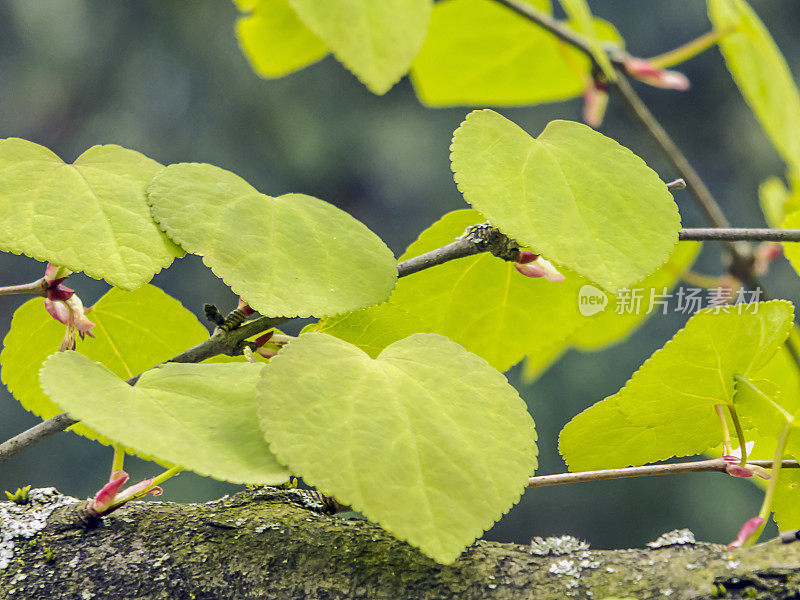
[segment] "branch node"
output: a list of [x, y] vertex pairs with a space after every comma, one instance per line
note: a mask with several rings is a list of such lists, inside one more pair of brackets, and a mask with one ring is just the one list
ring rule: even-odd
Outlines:
[[519, 245], [515, 239], [510, 238], [488, 222], [469, 226], [461, 237], [472, 243], [482, 251], [486, 251], [497, 257], [507, 261], [515, 262], [519, 260], [520, 256], [520, 250]]
[[207, 303], [203, 305], [204, 314], [207, 320], [217, 326], [221, 326], [225, 321], [225, 319], [220, 312], [216, 306], [212, 304]]

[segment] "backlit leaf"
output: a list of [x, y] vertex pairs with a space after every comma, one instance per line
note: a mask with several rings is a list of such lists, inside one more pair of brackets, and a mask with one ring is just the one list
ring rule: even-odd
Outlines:
[[153, 221], [145, 197], [146, 187], [163, 166], [137, 152], [114, 145], [93, 146], [76, 159], [73, 164], [68, 164], [47, 148], [22, 139], [9, 138], [0, 141], [0, 250], [22, 254], [103, 279], [112, 285], [131, 290], [146, 282], [183, 252], [164, 235]]
[[425, 39], [430, 15], [432, 0], [382, 0], [378, 2], [365, 2], [361, 0], [289, 0], [290, 4], [305, 25], [323, 41], [341, 63], [357, 76], [368, 89], [377, 94], [384, 94], [406, 73]]
[[[784, 254], [797, 273], [800, 274], [800, 244], [788, 242], [783, 244]], [[782, 228], [791, 229], [800, 229], [800, 210], [796, 210], [786, 216], [781, 225]]]
[[321, 333], [305, 333], [287, 346], [265, 367], [259, 389], [259, 413], [266, 437], [278, 459], [311, 484], [332, 495], [443, 564], [453, 562], [463, 549], [516, 503], [537, 463], [534, 426], [522, 400], [504, 377], [479, 358], [441, 336], [420, 333], [391, 344], [375, 360], [348, 343]]
[[[89, 311], [88, 316], [95, 324], [93, 331], [96, 337], [78, 341], [78, 350], [91, 360], [102, 363], [116, 376], [126, 380], [168, 359], [201, 342], [208, 337], [208, 331], [194, 316], [177, 301], [156, 287], [145, 285], [132, 292], [111, 289]], [[15, 311], [0, 357], [0, 376], [12, 395], [27, 409], [43, 419], [65, 412], [45, 395], [39, 384], [39, 369], [46, 358], [58, 350], [65, 333], [65, 326], [51, 318], [45, 309], [42, 298], [27, 301]], [[91, 439], [98, 439], [98, 435], [79, 423], [72, 430]], [[101, 443], [109, 443], [104, 438], [100, 438]]]
[[[563, 339], [580, 325], [584, 319], [577, 310], [577, 293], [584, 280], [569, 272], [564, 283], [552, 283], [541, 278], [533, 279], [520, 274], [513, 265], [487, 253], [452, 261], [399, 279], [390, 302], [424, 321], [433, 332], [444, 335], [482, 357], [498, 370], [504, 371], [518, 362], [529, 352], [539, 347], [545, 347]], [[468, 227], [485, 221], [484, 217], [474, 210], [459, 210], [447, 214], [423, 232], [399, 260], [404, 260], [450, 243]]]
[[[551, 34], [504, 6], [484, 0], [445, 0], [434, 4], [428, 35], [412, 67], [412, 81], [420, 101], [431, 106], [470, 105], [514, 105], [556, 101], [581, 95], [587, 83], [590, 71], [590, 61], [581, 53], [560, 42]], [[621, 39], [612, 25], [596, 19], [595, 28], [600, 39], [621, 44]], [[550, 0], [532, 0], [530, 4], [543, 11], [550, 13]]]
[[342, 313], [385, 301], [396, 281], [396, 263], [391, 252], [381, 240], [359, 221], [330, 204], [306, 195], [294, 194], [272, 197], [260, 193], [235, 174], [210, 165], [182, 163], [168, 166], [153, 182], [148, 193], [154, 216], [170, 237], [182, 245], [187, 251], [200, 255], [208, 266], [255, 309], [267, 316], [320, 316]]
[[735, 82], [777, 151], [787, 164], [800, 168], [800, 95], [786, 61], [766, 28], [757, 15], [745, 0], [708, 0], [708, 14], [716, 29], [720, 31], [735, 30], [723, 37], [718, 44]]
[[241, 16], [236, 23], [236, 33], [242, 50], [249, 60], [253, 69], [261, 76], [267, 78], [279, 77], [302, 68], [323, 58], [328, 52], [324, 43], [301, 22], [287, 0], [254, 0], [251, 6], [243, 8], [248, 14]]
[[702, 452], [719, 444], [721, 440], [721, 428], [714, 406], [733, 403], [734, 375], [753, 377], [768, 363], [788, 334], [792, 321], [792, 305], [785, 301], [772, 301], [758, 304], [736, 307], [716, 313], [711, 309], [695, 314], [675, 336], [647, 360], [618, 393], [596, 404], [575, 417], [560, 433], [560, 450], [571, 470], [576, 471], [627, 466]]
[[395, 342], [416, 333], [430, 331], [422, 319], [403, 310], [389, 301], [378, 305], [357, 311], [323, 318], [319, 322], [306, 327], [303, 331], [314, 331], [331, 335], [352, 344], [375, 359], [383, 349]]
[[71, 415], [112, 440], [136, 451], [208, 476], [236, 483], [277, 484], [287, 480], [288, 474], [271, 453], [256, 421], [255, 386], [264, 365], [245, 363], [212, 364], [204, 365], [171, 363], [145, 373], [134, 386], [130, 386], [102, 365], [74, 352], [56, 353], [46, 361], [41, 371], [41, 385], [50, 398]]
[[552, 121], [536, 139], [510, 121], [490, 110], [473, 111], [454, 133], [451, 158], [456, 182], [466, 201], [503, 231], [559, 266], [573, 270], [611, 292], [634, 284], [654, 271], [666, 261], [677, 241], [680, 219], [676, 206], [665, 184], [640, 158], [613, 140], [582, 124], [566, 121]]

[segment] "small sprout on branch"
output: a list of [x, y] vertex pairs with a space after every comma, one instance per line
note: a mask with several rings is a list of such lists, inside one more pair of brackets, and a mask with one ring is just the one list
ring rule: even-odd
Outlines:
[[86, 316], [86, 311], [82, 302], [72, 289], [63, 285], [63, 281], [70, 275], [71, 271], [48, 263], [44, 277], [47, 287], [47, 294], [45, 300], [45, 307], [48, 313], [56, 320], [67, 325], [67, 330], [59, 351], [74, 350], [76, 346], [76, 332], [83, 340], [85, 335], [94, 336], [91, 330], [95, 325]]
[[730, 548], [741, 548], [748, 540], [752, 536], [759, 532], [766, 519], [759, 516], [757, 516], [748, 520], [741, 529], [735, 541], [731, 542], [728, 546]]
[[162, 493], [163, 489], [154, 484], [154, 478], [149, 478], [127, 488], [124, 492], [120, 493], [121, 489], [129, 479], [128, 474], [123, 471], [118, 471], [112, 474], [112, 479], [96, 494], [95, 498], [86, 502], [83, 508], [84, 513], [89, 519], [93, 520], [110, 513], [129, 501], [150, 494], [157, 496]]
[[678, 178], [666, 184], [667, 188], [671, 191], [676, 190], [681, 190], [687, 188], [686, 183], [684, 179]]
[[584, 103], [583, 112], [583, 119], [586, 124], [595, 129], [601, 125], [607, 109], [608, 101], [607, 85], [600, 81], [591, 78], [585, 86], [583, 96]]
[[543, 277], [548, 281], [556, 283], [565, 281], [565, 276], [556, 269], [551, 263], [535, 253], [528, 251], [521, 251], [519, 260], [514, 263], [515, 268], [525, 276], [534, 278]]
[[207, 303], [203, 305], [204, 314], [207, 320], [212, 323], [216, 326], [220, 326], [224, 323], [225, 319], [216, 306], [212, 304]]
[[683, 91], [688, 90], [690, 86], [690, 82], [686, 76], [676, 71], [667, 70], [656, 67], [649, 61], [627, 55], [623, 59], [623, 65], [626, 73], [632, 77], [649, 85], [665, 89], [673, 89]]

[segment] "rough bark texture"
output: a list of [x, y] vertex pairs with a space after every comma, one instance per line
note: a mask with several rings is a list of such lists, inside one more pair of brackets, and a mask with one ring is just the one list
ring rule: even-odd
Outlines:
[[50, 488], [31, 491], [29, 504], [0, 503], [0, 596], [1, 600], [50, 598], [91, 599], [140, 599], [381, 598], [533, 599], [590, 598], [764, 598], [777, 599], [800, 598], [800, 543], [769, 542], [751, 549], [731, 551], [717, 545], [684, 543], [643, 550], [594, 551], [572, 538], [537, 540], [529, 546], [476, 542], [451, 566], [438, 565], [369, 522], [341, 519], [324, 514], [315, 498], [299, 490], [280, 491], [270, 488], [248, 491], [205, 504], [135, 502], [107, 517], [93, 530], [81, 526], [76, 510], [77, 501]]

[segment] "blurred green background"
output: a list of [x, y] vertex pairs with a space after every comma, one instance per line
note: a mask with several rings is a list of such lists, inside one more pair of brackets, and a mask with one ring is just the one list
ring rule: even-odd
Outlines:
[[[234, 38], [235, 7], [227, 0], [106, 2], [99, 0], [1, 0], [0, 5], [0, 137], [19, 136], [45, 145], [69, 161], [93, 144], [114, 143], [138, 150], [163, 163], [198, 161], [229, 168], [269, 195], [300, 191], [330, 201], [369, 225], [399, 255], [418, 233], [447, 211], [466, 207], [450, 176], [448, 150], [451, 134], [470, 109], [428, 109], [418, 103], [406, 78], [383, 97], [373, 96], [331, 57], [286, 78], [264, 82], [252, 73]], [[518, 505], [486, 537], [525, 544], [534, 535], [574, 534], [601, 548], [639, 546], [672, 528], [689, 527], [702, 540], [728, 542], [758, 509], [761, 494], [747, 482], [711, 473], [555, 487], [528, 491]], [[764, 226], [755, 191], [761, 179], [783, 173], [783, 166], [761, 132], [726, 71], [718, 52], [714, 49], [680, 67], [692, 81], [692, 90], [681, 93], [636, 86], [712, 188], [732, 222], [740, 226]], [[507, 374], [529, 404], [540, 435], [540, 474], [564, 471], [556, 443], [559, 428], [585, 407], [617, 391], [637, 367], [681, 326], [686, 316], [673, 314], [652, 319], [628, 341], [597, 354], [569, 353], [532, 386], [521, 383], [519, 366]], [[0, 466], [0, 490], [24, 485], [55, 486], [65, 493], [85, 498], [101, 487], [110, 467], [111, 450], [65, 432]], [[609, 0], [590, 3], [596, 14], [616, 24], [634, 55], [652, 57], [710, 29], [701, 0]], [[195, 257], [185, 257], [153, 280], [200, 317], [204, 301], [226, 310], [234, 308], [236, 299]], [[753, 0], [754, 7], [771, 30], [796, 76], [800, 78], [800, 4], [792, 0]], [[640, 155], [668, 181], [676, 175], [613, 99], [602, 130]], [[163, 500], [204, 501], [241, 488], [185, 473], [167, 484]], [[580, 119], [581, 102], [577, 101], [500, 111], [535, 135], [553, 118]], [[5, 439], [38, 422], [3, 389], [0, 393], [0, 438]], [[40, 278], [44, 265], [25, 257], [0, 254], [0, 286]], [[798, 301], [797, 277], [782, 258], [765, 280], [772, 296]], [[89, 305], [108, 289], [104, 283], [73, 275], [69, 283]], [[720, 249], [708, 243], [696, 268], [701, 272], [720, 273]], [[676, 193], [685, 226], [704, 225], [686, 192]], [[6, 333], [12, 313], [23, 299], [0, 296], [0, 337]], [[131, 459], [128, 467], [134, 479], [156, 474], [157, 466]]]

